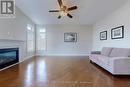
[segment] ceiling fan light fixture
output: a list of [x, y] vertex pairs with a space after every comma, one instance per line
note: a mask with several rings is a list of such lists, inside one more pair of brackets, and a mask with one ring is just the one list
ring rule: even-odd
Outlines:
[[67, 16], [67, 12], [63, 11], [60, 11], [60, 15], [63, 16]]
[[62, 0], [58, 0], [59, 6], [60, 7], [59, 10], [51, 10], [48, 12], [59, 12], [59, 14], [58, 19], [59, 19], [64, 16], [68, 16], [69, 18], [73, 18], [73, 17], [70, 13], [69, 15], [69, 11], [72, 11], [77, 9], [77, 6], [75, 6], [69, 7], [63, 4]]

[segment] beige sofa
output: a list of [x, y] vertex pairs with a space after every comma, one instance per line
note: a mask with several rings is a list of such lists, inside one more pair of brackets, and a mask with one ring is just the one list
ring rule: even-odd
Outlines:
[[93, 51], [89, 57], [90, 60], [94, 63], [95, 63], [111, 73], [111, 74], [116, 75], [130, 75], [130, 49], [124, 48], [116, 48], [104, 47], [101, 52], [97, 51]]

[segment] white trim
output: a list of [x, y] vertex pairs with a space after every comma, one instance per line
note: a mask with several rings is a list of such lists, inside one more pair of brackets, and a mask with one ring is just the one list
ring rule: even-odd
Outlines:
[[9, 66], [2, 69], [0, 69], [0, 71], [2, 71], [11, 67], [16, 65], [20, 63], [19, 61], [19, 63], [15, 63], [15, 64]]
[[44, 56], [89, 56], [91, 54], [47, 54]]
[[23, 60], [18, 62], [18, 63], [13, 64], [2, 69], [0, 69], [0, 71], [2, 71], [6, 69], [10, 68], [23, 62], [29, 59], [30, 58], [32, 58], [36, 55], [34, 55], [30, 57], [27, 57]]
[[25, 58], [21, 58], [24, 60], [20, 60], [19, 63], [23, 62], [31, 58], [35, 57], [35, 55], [30, 56]]

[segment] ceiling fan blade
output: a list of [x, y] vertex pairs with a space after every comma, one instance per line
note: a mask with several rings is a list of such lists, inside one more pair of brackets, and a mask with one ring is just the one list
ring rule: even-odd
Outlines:
[[73, 18], [73, 16], [68, 13], [67, 15], [69, 18]]
[[59, 15], [58, 18], [59, 20], [61, 17], [61, 15]]
[[68, 11], [75, 10], [79, 7], [76, 6], [75, 6], [68, 8]]
[[59, 10], [51, 10], [48, 12], [59, 12]]
[[58, 0], [58, 2], [61, 8], [62, 4], [63, 6], [62, 0]]

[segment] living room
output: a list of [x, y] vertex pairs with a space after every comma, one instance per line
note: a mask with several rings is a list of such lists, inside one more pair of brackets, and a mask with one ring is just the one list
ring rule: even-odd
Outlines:
[[0, 83], [0, 87], [62, 87], [112, 87], [130, 87], [130, 66], [129, 68], [130, 60], [130, 43], [129, 45], [130, 37], [129, 35], [130, 29], [129, 21], [130, 17], [130, 0], [124, 0], [86, 0], [83, 1], [79, 0], [47, 0], [49, 1], [41, 0], [8, 0], [0, 1], [1, 5], [0, 22]]

